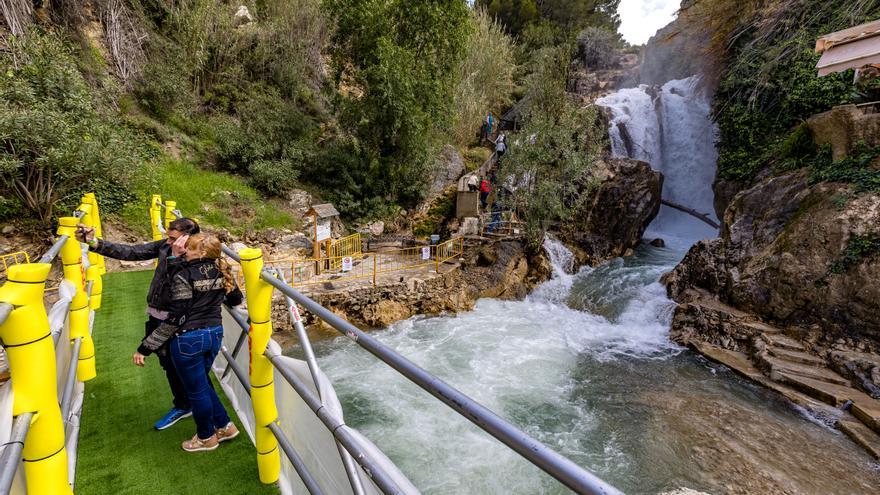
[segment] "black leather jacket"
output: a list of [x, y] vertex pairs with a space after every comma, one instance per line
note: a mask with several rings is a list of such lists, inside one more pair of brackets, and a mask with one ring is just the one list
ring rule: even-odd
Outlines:
[[150, 307], [167, 312], [170, 302], [170, 288], [169, 267], [172, 272], [176, 270], [175, 266], [183, 262], [183, 260], [171, 256], [171, 247], [166, 240], [161, 240], [139, 245], [133, 245], [119, 244], [98, 240], [97, 246], [89, 250], [107, 257], [127, 261], [139, 261], [157, 259], [157, 263], [147, 296], [147, 302]]
[[150, 334], [145, 337], [138, 349], [141, 354], [148, 355], [158, 349], [177, 334], [190, 330], [222, 325], [221, 306], [224, 302], [232, 307], [242, 303], [243, 296], [237, 287], [227, 294], [223, 276], [213, 259], [198, 259], [184, 262], [173, 273], [168, 275], [171, 279], [170, 290], [171, 303], [168, 309], [170, 316]]

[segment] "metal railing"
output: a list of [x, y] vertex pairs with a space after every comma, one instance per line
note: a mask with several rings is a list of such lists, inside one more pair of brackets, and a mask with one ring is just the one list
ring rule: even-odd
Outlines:
[[23, 263], [30, 263], [29, 257], [27, 253], [23, 251], [19, 251], [6, 254], [0, 255], [0, 262], [2, 262], [2, 271], [0, 274], [5, 274], [8, 270], [11, 263], [15, 265]]
[[[5, 495], [9, 493], [27, 440], [33, 418], [38, 415], [40, 411], [29, 411], [17, 415], [13, 420], [13, 428], [9, 442], [4, 444], [0, 460], [0, 494]], [[59, 235], [51, 247], [39, 258], [38, 263], [50, 265], [61, 252], [70, 239], [70, 235], [74, 230], [73, 223], [82, 220], [100, 232], [100, 219], [94, 194], [84, 196], [82, 204], [65, 223], [60, 221], [59, 232], [63, 230], [65, 234]], [[77, 381], [77, 373], [79, 362], [79, 352], [82, 347], [84, 337], [77, 337], [71, 343], [73, 350], [66, 375], [68, 379], [65, 385], [60, 406], [62, 421], [67, 424], [73, 397], [74, 387]], [[32, 481], [41, 487], [54, 490], [69, 486], [66, 466], [59, 466], [55, 463], [48, 468], [42, 467], [38, 473], [40, 480], [32, 480], [32, 476], [27, 477], [27, 484], [30, 491]], [[65, 261], [65, 278], [69, 280], [71, 275], [76, 271], [76, 281], [81, 284], [84, 280], [85, 273], [80, 262]], [[0, 301], [0, 326], [5, 324], [15, 308], [12, 304]], [[79, 297], [85, 297], [86, 307], [76, 310], [91, 309], [89, 299], [94, 281], [89, 281], [85, 288], [85, 296], [80, 293]], [[55, 359], [54, 354], [60, 334], [53, 333], [52, 358], [40, 354], [39, 358]], [[19, 255], [23, 255], [26, 264], [31, 262], [26, 253], [11, 253], [15, 264], [19, 264]], [[73, 313], [68, 302], [65, 310], [67, 322]], [[65, 450], [66, 441], [61, 437], [61, 449], [50, 456], [51, 457]], [[78, 253], [79, 249], [68, 246], [63, 257], [69, 256], [71, 248]], [[58, 392], [53, 386], [50, 391], [39, 391], [55, 396]], [[4, 270], [9, 270], [8, 257], [3, 257]], [[43, 463], [49, 457], [30, 461], [31, 464]], [[37, 340], [15, 346], [34, 344], [42, 338]], [[78, 269], [69, 271], [70, 266]], [[43, 283], [45, 293], [45, 279]]]
[[333, 241], [330, 248], [329, 257], [333, 259], [331, 266], [334, 268], [340, 268], [345, 257], [353, 257], [362, 254], [362, 245], [360, 233], [356, 233]]
[[[406, 378], [479, 427], [570, 489], [580, 494], [618, 495], [622, 493], [598, 477], [529, 435], [463, 393], [438, 378], [284, 282], [273, 267], [264, 267], [259, 274], [259, 279], [285, 295], [292, 305], [298, 304], [336, 330], [369, 352]], [[264, 355], [272, 365], [293, 388], [341, 445], [363, 469], [384, 494], [398, 494], [402, 492], [385, 470], [366, 452], [362, 451], [358, 443], [339, 420], [331, 414], [301, 381], [280, 362], [280, 358], [267, 347]], [[299, 457], [283, 436], [278, 428], [269, 427], [300, 476], [310, 477], [304, 467], [297, 468], [295, 459]], [[230, 353], [224, 348], [223, 353], [231, 370], [246, 388], [250, 385], [244, 372], [235, 361], [236, 353]], [[440, 259], [454, 257], [455, 249], [438, 250], [441, 245], [428, 246], [436, 255], [435, 262], [439, 268]], [[238, 263], [242, 263], [241, 257], [224, 244], [221, 248], [224, 254]], [[240, 314], [236, 320], [243, 330], [251, 327]], [[240, 350], [245, 332], [243, 331], [235, 347]], [[308, 336], [301, 335], [302, 342], [308, 342]], [[315, 371], [310, 363], [310, 373]]]
[[[431, 374], [340, 317], [294, 289], [279, 278], [269, 269], [263, 269], [261, 279], [347, 337], [467, 419], [575, 492], [587, 494], [619, 494], [618, 490], [591, 473], [532, 437], [461, 392]], [[356, 446], [349, 445], [351, 438], [346, 438], [345, 431], [329, 417], [320, 404], [297, 378], [278, 364], [278, 356], [267, 354], [271, 362], [354, 458], [373, 478], [379, 488], [386, 494], [400, 493], [399, 488], [385, 484], [384, 472], [376, 464], [371, 465], [369, 457], [356, 451]], [[240, 262], [239, 255], [224, 245], [223, 252], [233, 260]]]

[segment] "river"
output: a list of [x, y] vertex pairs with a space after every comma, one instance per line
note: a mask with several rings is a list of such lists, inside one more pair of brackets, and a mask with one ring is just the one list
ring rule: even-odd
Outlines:
[[[716, 494], [876, 494], [880, 485], [879, 465], [844, 435], [767, 391], [671, 342], [668, 336], [673, 306], [658, 279], [673, 268], [697, 239], [716, 236], [718, 232], [665, 206], [645, 237], [663, 237], [667, 247], [640, 246], [633, 256], [573, 272], [573, 255], [550, 236], [544, 246], [554, 266], [553, 277], [522, 301], [480, 300], [472, 312], [436, 317], [414, 317], [373, 333], [376, 338], [628, 494], [657, 494], [685, 488]], [[374, 441], [425, 494], [561, 494], [569, 491], [347, 339], [342, 337], [315, 345], [321, 367], [333, 382], [349, 423]], [[642, 159], [665, 174], [664, 197], [713, 215], [711, 185], [715, 171], [715, 127], [709, 117], [710, 105], [694, 77], [655, 87], [628, 88], [598, 101], [613, 111], [610, 132], [614, 153]]]
[[[554, 264], [555, 276], [523, 301], [480, 300], [473, 311], [451, 316], [411, 318], [372, 335], [626, 493], [656, 494], [684, 487], [713, 493], [876, 493], [880, 472], [871, 458], [842, 434], [802, 413], [789, 403], [672, 343], [667, 337], [672, 306], [657, 278], [675, 264], [683, 253], [673, 238], [670, 248], [640, 247], [635, 256], [571, 274], [565, 248], [549, 239], [546, 246]], [[349, 423], [374, 441], [425, 494], [561, 494], [569, 491], [348, 340], [342, 337], [315, 345], [321, 367], [333, 381]]]

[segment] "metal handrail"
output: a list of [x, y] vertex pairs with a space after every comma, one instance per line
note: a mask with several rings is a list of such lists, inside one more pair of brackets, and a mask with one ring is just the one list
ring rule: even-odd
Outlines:
[[[290, 297], [285, 297], [288, 306], [288, 310], [291, 321], [296, 331], [305, 355], [308, 368], [318, 394], [319, 399], [324, 396], [318, 375], [319, 367], [309, 338], [305, 329], [296, 303]], [[364, 490], [359, 477], [356, 472], [356, 468], [353, 460], [350, 455], [337, 440], [336, 445], [352, 489], [355, 495], [364, 495]], [[282, 272], [276, 270], [276, 275], [286, 284]]]
[[[274, 421], [267, 426], [273, 434], [287, 457], [300, 477], [310, 494], [315, 495], [320, 495], [323, 493], [314, 478], [310, 473], [304, 463], [286, 437]], [[225, 347], [221, 347], [221, 352], [237, 378], [250, 397], [251, 391], [251, 385], [248, 376]]]
[[404, 493], [379, 464], [374, 462], [367, 453], [361, 450], [360, 446], [351, 433], [343, 427], [347, 426], [337, 418], [324, 407], [320, 400], [308, 389], [307, 385], [298, 378], [285, 366], [277, 361], [282, 355], [270, 353], [268, 349], [265, 354], [276, 369], [282, 376], [294, 389], [330, 432], [358, 462], [380, 490], [387, 495], [395, 495]]
[[34, 414], [33, 412], [25, 412], [15, 417], [10, 438], [0, 456], [0, 494], [5, 495], [9, 493], [17, 470], [24, 446], [24, 442]]
[[[264, 269], [260, 277], [268, 283], [368, 351], [445, 404], [569, 488], [579, 493], [596, 494], [621, 494], [618, 490], [591, 473], [532, 437], [458, 390], [439, 379], [324, 307], [276, 278], [269, 269]], [[240, 256], [223, 244], [222, 251], [235, 261], [240, 262]]]

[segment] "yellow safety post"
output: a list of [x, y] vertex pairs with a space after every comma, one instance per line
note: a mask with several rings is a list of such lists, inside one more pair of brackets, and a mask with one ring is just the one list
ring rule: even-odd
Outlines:
[[169, 227], [171, 222], [177, 219], [176, 215], [172, 212], [176, 209], [176, 201], [170, 201], [166, 200], [165, 205], [165, 224], [164, 224], [166, 231]]
[[76, 290], [71, 303], [69, 313], [69, 335], [71, 342], [78, 338], [82, 339], [79, 359], [77, 369], [77, 379], [84, 382], [96, 377], [94, 344], [89, 331], [89, 299], [86, 293], [86, 284], [81, 255], [80, 244], [74, 237], [76, 226], [78, 219], [74, 217], [63, 217], [59, 219], [58, 235], [67, 235], [68, 238], [61, 250], [64, 278], [73, 284]]
[[272, 333], [271, 311], [273, 287], [261, 279], [263, 264], [261, 249], [246, 248], [239, 251], [242, 269], [245, 279], [246, 294], [249, 317], [251, 322], [250, 339], [251, 364], [250, 369], [251, 395], [255, 418], [255, 433], [259, 475], [261, 482], [267, 484], [278, 481], [280, 470], [280, 457], [277, 441], [268, 426], [277, 420], [277, 410], [274, 391], [274, 372], [272, 364], [264, 354]]
[[162, 222], [162, 216], [160, 202], [161, 204], [161, 195], [153, 195], [151, 200], [150, 215], [151, 231], [153, 240], [160, 240], [164, 238], [163, 233], [159, 230], [159, 226]]
[[51, 495], [65, 495], [73, 493], [68, 482], [68, 461], [65, 446], [65, 436], [57, 394], [56, 365], [54, 347], [48, 319], [43, 300], [46, 281], [51, 265], [46, 263], [16, 265], [9, 267], [7, 282], [0, 288], [0, 301], [11, 304], [16, 308], [0, 327], [0, 337], [4, 344], [11, 377], [14, 400], [13, 407], [13, 417], [28, 412], [35, 413], [24, 443], [23, 456], [27, 492], [32, 494]]
[[[93, 226], [95, 230], [95, 237], [98, 239], [103, 239], [102, 225], [100, 215], [97, 199], [94, 193], [86, 193], [82, 199], [82, 203], [91, 205], [91, 218]], [[90, 264], [100, 266], [100, 275], [106, 274], [105, 258], [99, 254], [90, 252], [89, 255]]]

